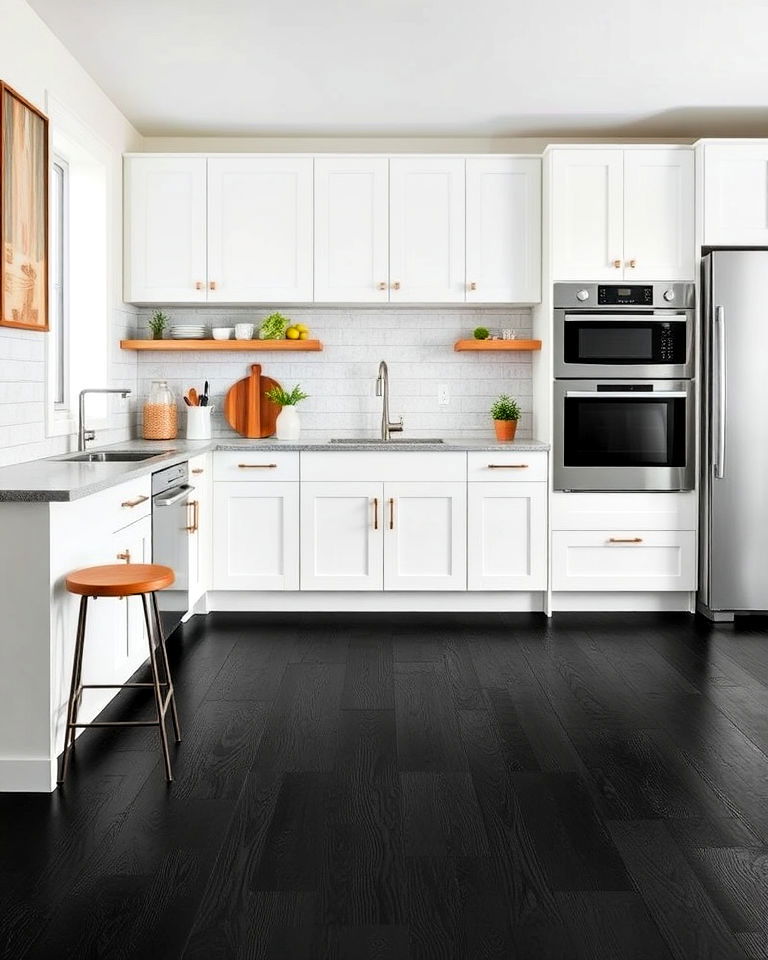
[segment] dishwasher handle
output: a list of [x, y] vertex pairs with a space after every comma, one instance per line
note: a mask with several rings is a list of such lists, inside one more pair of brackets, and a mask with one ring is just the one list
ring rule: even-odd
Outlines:
[[163, 495], [156, 495], [153, 499], [153, 506], [160, 507], [165, 507], [172, 506], [180, 502], [186, 498], [196, 489], [190, 485], [186, 485], [180, 488], [176, 488]]

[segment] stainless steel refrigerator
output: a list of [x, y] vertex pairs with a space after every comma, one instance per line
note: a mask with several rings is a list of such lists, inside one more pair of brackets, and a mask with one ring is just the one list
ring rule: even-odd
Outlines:
[[736, 612], [768, 611], [768, 250], [741, 250], [713, 250], [703, 258], [701, 509], [699, 610], [713, 620], [731, 620]]

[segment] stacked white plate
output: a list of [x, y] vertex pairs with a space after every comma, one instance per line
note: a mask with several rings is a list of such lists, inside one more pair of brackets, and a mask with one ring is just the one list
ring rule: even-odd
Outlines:
[[171, 327], [170, 336], [173, 339], [205, 339], [207, 334], [207, 327], [203, 324], [176, 324]]

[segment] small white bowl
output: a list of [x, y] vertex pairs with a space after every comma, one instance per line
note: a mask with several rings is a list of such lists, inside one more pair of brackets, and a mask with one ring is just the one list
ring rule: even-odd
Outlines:
[[230, 327], [214, 327], [212, 330], [213, 339], [218, 340], [229, 340], [234, 332], [234, 328]]

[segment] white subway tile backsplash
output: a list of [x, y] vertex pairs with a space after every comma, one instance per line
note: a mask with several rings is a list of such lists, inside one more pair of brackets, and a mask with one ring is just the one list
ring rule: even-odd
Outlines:
[[[247, 374], [251, 363], [261, 363], [264, 372], [289, 388], [298, 382], [312, 396], [300, 406], [304, 432], [332, 430], [342, 437], [378, 429], [382, 401], [374, 395], [378, 362], [385, 358], [390, 368], [391, 416], [404, 418], [408, 436], [426, 436], [438, 433], [467, 434], [490, 428], [489, 409], [492, 400], [502, 392], [517, 397], [524, 415], [519, 428], [520, 438], [529, 438], [532, 395], [530, 354], [454, 352], [453, 345], [457, 339], [471, 337], [476, 326], [485, 326], [495, 333], [506, 327], [515, 329], [522, 338], [531, 332], [531, 312], [523, 308], [349, 308], [307, 307], [281, 311], [296, 321], [305, 323], [326, 348], [320, 353], [201, 353], [177, 351], [138, 354], [138, 401], [147, 396], [152, 379], [167, 379], [178, 399], [184, 422], [181, 394], [193, 385], [200, 389], [206, 379], [210, 382], [214, 436], [232, 436], [220, 410], [227, 389]], [[271, 309], [256, 310], [247, 307], [217, 308], [213, 313], [202, 307], [165, 308], [173, 323], [198, 322], [229, 327], [240, 321], [258, 323]], [[140, 336], [146, 336], [146, 322], [152, 311], [145, 308], [138, 313], [137, 328]], [[449, 384], [450, 404], [442, 406], [437, 403], [438, 385]]]

